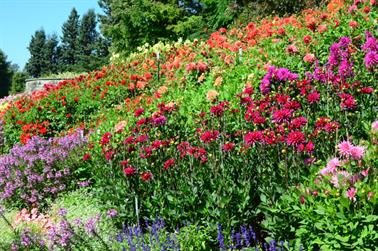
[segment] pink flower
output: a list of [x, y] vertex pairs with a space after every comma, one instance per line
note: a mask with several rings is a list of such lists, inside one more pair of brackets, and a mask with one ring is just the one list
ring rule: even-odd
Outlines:
[[338, 158], [334, 158], [330, 160], [327, 164], [327, 166], [320, 171], [320, 174], [324, 176], [330, 174], [332, 174], [336, 172], [336, 168], [340, 166], [341, 165], [339, 160]]
[[372, 196], [373, 198], [374, 193], [371, 191], [367, 193], [369, 194], [367, 196], [369, 201], [370, 199], [371, 201]]
[[298, 52], [298, 50], [296, 46], [292, 44], [288, 46], [286, 50], [289, 54], [294, 54]]
[[366, 169], [362, 171], [361, 170], [361, 174], [365, 177], [368, 176], [369, 170], [369, 168]]
[[355, 147], [348, 141], [344, 141], [340, 143], [339, 143], [337, 147], [338, 147], [338, 152], [339, 150], [340, 155], [345, 156], [347, 157], [351, 155], [352, 148]]
[[316, 58], [314, 54], [309, 53], [305, 55], [303, 59], [305, 61], [303, 62], [312, 63], [314, 62]]
[[372, 123], [372, 130], [374, 131], [378, 131], [378, 121], [376, 121]]
[[346, 193], [346, 197], [350, 199], [350, 200], [355, 202], [356, 200], [356, 196], [355, 198], [357, 191], [357, 189], [353, 187], [349, 189], [348, 189]]
[[352, 148], [350, 153], [352, 158], [355, 159], [360, 159], [364, 156], [365, 148], [366, 147], [360, 146], [356, 146], [352, 147]]
[[127, 121], [123, 120], [125, 121], [121, 121], [115, 125], [115, 133], [119, 133], [123, 132], [124, 129], [127, 124]]
[[289, 145], [297, 145], [304, 142], [305, 140], [305, 136], [302, 132], [298, 131], [293, 131], [289, 133], [287, 137], [286, 142]]

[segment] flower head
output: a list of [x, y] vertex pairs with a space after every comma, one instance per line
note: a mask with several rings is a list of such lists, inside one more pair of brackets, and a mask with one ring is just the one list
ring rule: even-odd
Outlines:
[[355, 202], [356, 200], [357, 189], [353, 187], [349, 188], [346, 192], [346, 197], [352, 201]]

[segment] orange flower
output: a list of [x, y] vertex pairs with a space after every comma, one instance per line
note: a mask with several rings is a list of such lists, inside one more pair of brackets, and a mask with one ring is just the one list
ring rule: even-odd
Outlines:
[[221, 86], [223, 79], [221, 76], [219, 76], [215, 79], [214, 86]]
[[163, 85], [164, 86], [162, 86], [156, 91], [160, 94], [163, 94], [167, 92], [168, 90], [168, 88], [167, 87]]
[[216, 100], [216, 97], [220, 94], [215, 90], [209, 90], [207, 93], [207, 100], [210, 102], [212, 102]]

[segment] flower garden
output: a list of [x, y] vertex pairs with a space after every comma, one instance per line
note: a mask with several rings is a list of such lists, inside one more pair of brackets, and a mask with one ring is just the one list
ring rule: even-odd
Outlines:
[[5, 250], [375, 250], [378, 246], [378, 99], [377, 95], [378, 63], [378, 2], [357, 0], [348, 4], [341, 1], [331, 1], [325, 8], [306, 10], [297, 16], [267, 18], [211, 33], [210, 38], [144, 47], [124, 60], [115, 59], [113, 64], [75, 78], [27, 95], [6, 98], [1, 104], [0, 211], [1, 248]]

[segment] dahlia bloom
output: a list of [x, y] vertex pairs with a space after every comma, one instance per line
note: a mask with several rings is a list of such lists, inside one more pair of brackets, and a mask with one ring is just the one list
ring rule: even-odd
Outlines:
[[346, 197], [352, 201], [355, 202], [356, 200], [357, 189], [353, 187], [352, 187], [346, 191]]

